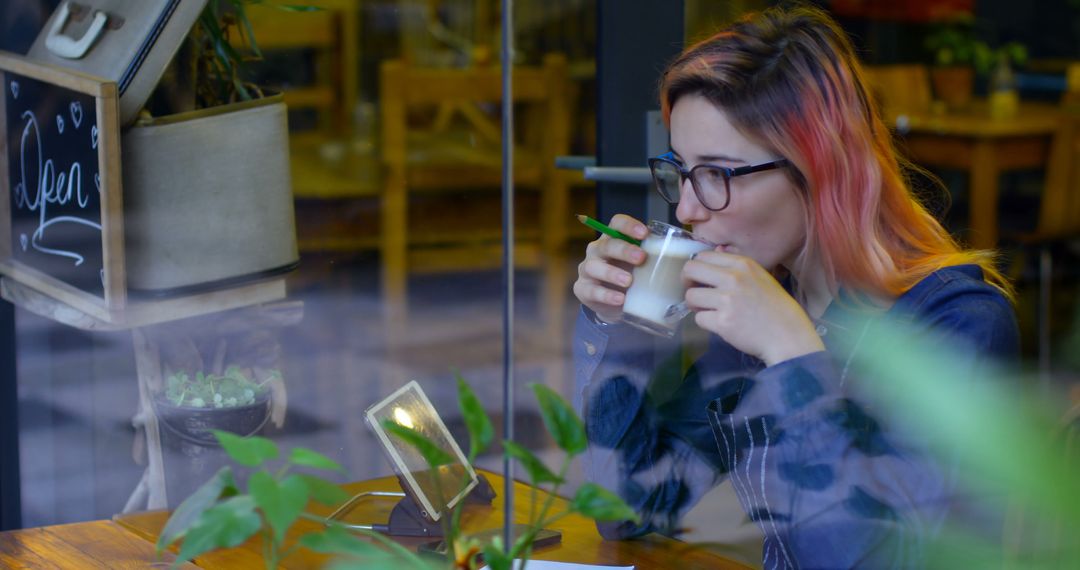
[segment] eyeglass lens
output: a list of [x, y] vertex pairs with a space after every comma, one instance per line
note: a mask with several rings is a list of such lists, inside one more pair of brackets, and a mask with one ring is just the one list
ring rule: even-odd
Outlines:
[[[725, 207], [727, 200], [727, 177], [723, 169], [706, 165], [702, 165], [691, 170], [690, 175], [692, 183], [699, 199], [706, 208], [713, 209], [719, 209]], [[667, 201], [673, 204], [679, 202], [682, 177], [679, 169], [675, 164], [665, 161], [656, 161], [653, 166], [653, 176], [658, 190]]]

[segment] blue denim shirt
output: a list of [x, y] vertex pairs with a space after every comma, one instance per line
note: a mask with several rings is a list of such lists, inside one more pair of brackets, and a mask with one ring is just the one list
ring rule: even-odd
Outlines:
[[574, 347], [576, 382], [575, 404], [584, 419], [590, 444], [585, 459], [586, 476], [622, 496], [641, 515], [643, 523], [598, 524], [605, 538], [628, 538], [651, 532], [677, 534], [682, 516], [712, 487], [729, 477], [747, 516], [758, 524], [764, 534], [763, 561], [764, 568], [919, 567], [928, 544], [945, 523], [974, 512], [957, 490], [955, 463], [927, 453], [925, 443], [892, 422], [897, 411], [875, 400], [862, 379], [850, 377], [848, 368], [871, 324], [883, 316], [950, 339], [953, 353], [977, 379], [979, 366], [1017, 357], [1019, 341], [1015, 315], [1005, 296], [984, 281], [978, 266], [957, 266], [936, 271], [902, 295], [884, 315], [862, 311], [842, 293], [817, 322], [827, 351], [809, 354], [768, 367], [712, 335], [706, 353], [689, 367], [680, 366], [679, 347], [623, 325], [599, 325], [583, 310], [578, 319]]

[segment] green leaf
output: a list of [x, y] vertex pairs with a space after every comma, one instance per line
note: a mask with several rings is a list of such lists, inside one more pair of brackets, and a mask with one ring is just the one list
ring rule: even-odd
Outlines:
[[[1054, 448], [1047, 437], [1056, 427], [1055, 409], [1019, 388], [1035, 380], [1011, 375], [1012, 371], [980, 366], [975, 374], [970, 359], [958, 358], [947, 342], [929, 338], [924, 332], [894, 321], [883, 321], [865, 338], [874, 340], [864, 345], [854, 357], [853, 366], [865, 377], [874, 379], [875, 396], [903, 411], [903, 429], [909, 429], [923, 439], [931, 451], [938, 453], [941, 461], [963, 460], [959, 472], [971, 487], [982, 492], [1015, 495], [1046, 514], [1064, 515], [1080, 525], [1080, 509], [1074, 499], [1080, 491], [1075, 467], [1061, 448]], [[855, 344], [847, 338], [848, 346]]]
[[245, 10], [242, 9], [237, 11], [237, 16], [243, 31], [243, 37], [246, 41], [254, 56], [259, 59], [262, 59], [263, 55], [256, 41], [253, 28], [248, 18]]
[[343, 490], [338, 485], [314, 476], [303, 474], [296, 475], [301, 478], [307, 485], [312, 499], [319, 503], [329, 506], [336, 506], [342, 504], [350, 498], [349, 494]]
[[382, 425], [390, 433], [416, 449], [432, 468], [453, 463], [454, 459], [451, 455], [440, 448], [425, 436], [414, 430], [401, 425], [391, 420], [385, 420]]
[[279, 483], [269, 474], [263, 470], [252, 475], [248, 482], [250, 494], [254, 499], [258, 507], [263, 513], [274, 532], [275, 538], [280, 543], [288, 529], [301, 513], [308, 500], [309, 492], [306, 483], [298, 475], [290, 475]]
[[484, 545], [482, 549], [484, 556], [484, 563], [492, 570], [510, 570], [512, 561], [508, 554], [504, 552], [501, 537], [496, 537], [489, 543]]
[[459, 373], [455, 372], [458, 385], [459, 402], [470, 439], [469, 462], [490, 446], [494, 436], [494, 429], [491, 421], [479, 400], [469, 385]]
[[295, 465], [309, 467], [323, 470], [344, 472], [343, 467], [323, 454], [304, 448], [294, 448], [291, 452], [288, 461]]
[[229, 467], [222, 467], [214, 476], [201, 486], [179, 505], [171, 515], [162, 531], [156, 546], [156, 550], [158, 554], [178, 539], [182, 537], [204, 512], [216, 504], [218, 500], [224, 496], [236, 495], [237, 491], [233, 474]]
[[324, 531], [303, 536], [299, 541], [301, 545], [313, 551], [326, 554], [349, 555], [364, 558], [387, 558], [389, 553], [371, 542], [360, 539], [341, 527], [330, 527]]
[[639, 521], [637, 514], [618, 496], [594, 483], [584, 483], [578, 490], [571, 502], [570, 509], [592, 519], [599, 521], [619, 521], [628, 520]]
[[250, 467], [256, 467], [269, 460], [276, 459], [279, 454], [278, 448], [271, 440], [257, 436], [241, 437], [232, 433], [219, 430], [211, 430], [231, 459], [242, 465]]
[[511, 441], [504, 441], [503, 444], [507, 454], [512, 457], [518, 460], [527, 471], [533, 484], [551, 483], [562, 484], [564, 481], [546, 467], [540, 459], [527, 449]]
[[587, 444], [584, 426], [571, 407], [562, 397], [546, 386], [534, 383], [531, 386], [536, 396], [545, 425], [559, 447], [571, 456], [579, 454], [585, 451]]
[[253, 535], [261, 528], [262, 522], [255, 509], [255, 501], [251, 496], [241, 495], [229, 499], [205, 511], [185, 535], [177, 558], [178, 562], [187, 561], [201, 554], [217, 548], [231, 548], [241, 544]]

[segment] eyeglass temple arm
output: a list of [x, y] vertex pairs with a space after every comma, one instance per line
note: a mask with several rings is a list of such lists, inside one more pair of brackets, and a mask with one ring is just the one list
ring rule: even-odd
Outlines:
[[776, 169], [789, 165], [787, 158], [774, 161], [768, 162], [762, 164], [739, 167], [731, 169], [731, 175], [743, 175], [768, 170]]

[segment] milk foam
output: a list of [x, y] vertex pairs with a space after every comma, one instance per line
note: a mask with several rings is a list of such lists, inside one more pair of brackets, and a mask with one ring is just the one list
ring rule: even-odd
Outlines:
[[651, 237], [643, 242], [641, 246], [649, 255], [662, 254], [666, 256], [679, 256], [688, 258], [695, 253], [706, 250], [711, 249], [710, 245], [690, 239], [673, 237], [668, 238], [658, 237]]

